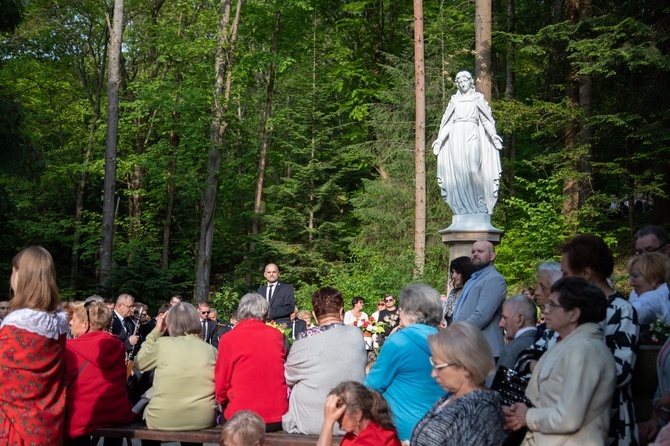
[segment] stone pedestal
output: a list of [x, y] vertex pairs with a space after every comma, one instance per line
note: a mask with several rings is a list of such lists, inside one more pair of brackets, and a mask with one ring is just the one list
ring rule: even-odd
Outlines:
[[443, 243], [449, 247], [450, 251], [449, 262], [459, 257], [465, 256], [470, 257], [471, 253], [472, 244], [479, 240], [486, 240], [495, 245], [499, 244], [504, 232], [503, 230], [493, 227], [491, 223], [491, 217], [487, 214], [472, 214], [468, 215], [453, 215], [452, 224], [447, 228], [440, 231]]

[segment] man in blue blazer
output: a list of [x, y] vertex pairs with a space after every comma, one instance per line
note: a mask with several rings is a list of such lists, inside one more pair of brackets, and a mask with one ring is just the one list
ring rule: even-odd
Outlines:
[[265, 267], [264, 276], [268, 282], [258, 288], [257, 293], [266, 298], [269, 304], [269, 309], [268, 320], [288, 325], [291, 323], [290, 316], [295, 308], [295, 301], [293, 289], [291, 285], [278, 281], [279, 275], [279, 271], [277, 265], [273, 264], [269, 264]]
[[466, 284], [454, 312], [454, 321], [467, 321], [481, 330], [490, 346], [497, 361], [504, 346], [503, 332], [499, 325], [502, 313], [502, 305], [505, 300], [507, 292], [506, 281], [493, 265], [496, 256], [493, 245], [489, 241], [481, 240], [473, 244], [471, 252], [472, 262], [476, 270]]

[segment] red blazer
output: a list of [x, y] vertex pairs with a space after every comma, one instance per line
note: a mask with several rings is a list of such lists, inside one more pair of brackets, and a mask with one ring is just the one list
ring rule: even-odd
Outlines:
[[131, 423], [138, 417], [132, 412], [132, 405], [127, 395], [126, 384], [125, 348], [123, 342], [109, 332], [93, 331], [80, 336], [75, 339], [68, 339], [66, 343], [66, 381], [67, 389], [65, 425], [65, 437], [73, 438], [87, 434], [98, 428]]
[[284, 347], [284, 336], [282, 332], [260, 321], [248, 319], [240, 322], [230, 331], [220, 338], [217, 361], [215, 368], [215, 386], [216, 398], [224, 408], [224, 416], [227, 420], [240, 410], [250, 410], [259, 414], [266, 423], [281, 422], [283, 416], [288, 410], [287, 387], [284, 377], [284, 364], [286, 357], [286, 351]]

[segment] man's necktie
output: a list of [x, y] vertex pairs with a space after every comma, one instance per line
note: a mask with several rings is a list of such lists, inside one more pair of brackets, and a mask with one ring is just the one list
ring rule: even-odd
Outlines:
[[271, 300], [274, 289], [275, 284], [272, 284], [268, 285], [267, 298], [268, 303]]

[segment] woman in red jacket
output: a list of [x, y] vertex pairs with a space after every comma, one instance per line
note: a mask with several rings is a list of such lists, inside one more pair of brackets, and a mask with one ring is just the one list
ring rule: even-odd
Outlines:
[[282, 430], [282, 417], [288, 410], [287, 387], [284, 376], [284, 364], [287, 354], [284, 344], [284, 334], [279, 330], [265, 324], [268, 312], [268, 302], [259, 294], [250, 293], [242, 297], [238, 309], [238, 322], [233, 329], [220, 338], [217, 361], [215, 368], [215, 382], [216, 398], [224, 409], [224, 418], [229, 419], [240, 410], [251, 410], [263, 418], [268, 432]]
[[71, 332], [76, 339], [68, 339], [66, 343], [66, 381], [67, 388], [65, 430], [65, 443], [71, 445], [90, 444], [89, 434], [97, 428], [126, 424], [133, 422], [137, 416], [132, 411], [132, 405], [127, 395], [126, 384], [125, 347], [118, 338], [107, 331], [111, 318], [111, 313], [102, 302], [77, 302], [72, 304], [73, 314], [70, 322]]

